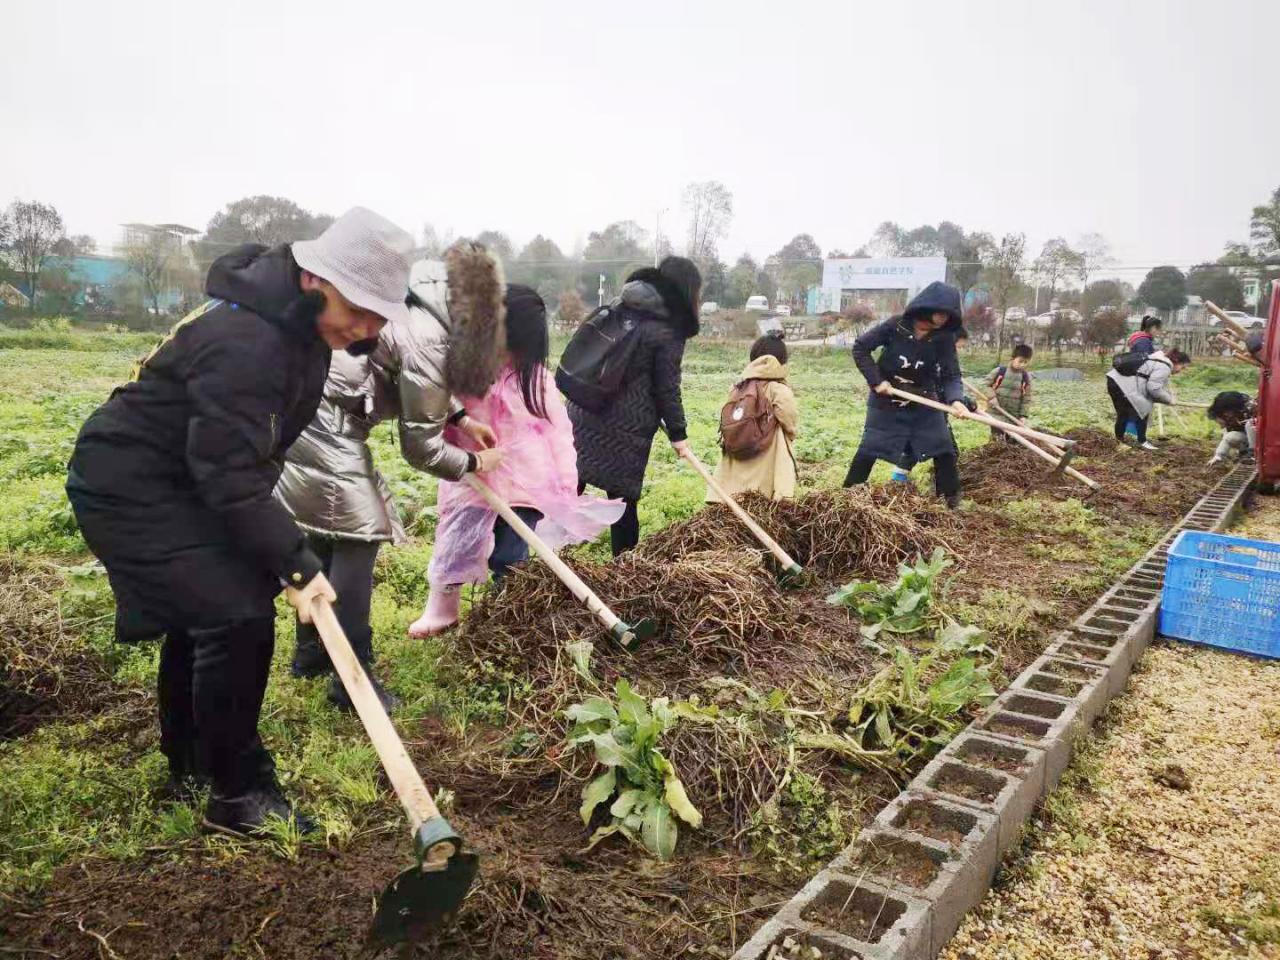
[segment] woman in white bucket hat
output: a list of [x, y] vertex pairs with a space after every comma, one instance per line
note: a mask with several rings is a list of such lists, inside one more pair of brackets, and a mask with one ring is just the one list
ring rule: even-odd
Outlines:
[[208, 778], [212, 789], [204, 817], [207, 827], [237, 833], [254, 833], [270, 815], [293, 816], [256, 729], [274, 644], [274, 598], [284, 584], [291, 604], [303, 612], [316, 595], [335, 597], [318, 560], [290, 515], [272, 496], [285, 452], [315, 415], [333, 350], [369, 351], [386, 321], [404, 317], [412, 237], [373, 212], [358, 207], [345, 214], [316, 240], [275, 247], [245, 244], [213, 262], [205, 286], [211, 300], [183, 319], [140, 365], [133, 381], [119, 388], [83, 425], [70, 462], [67, 491], [85, 540], [106, 568], [117, 603], [116, 636], [126, 642], [162, 636], [158, 690], [162, 744], [175, 790], [188, 791], [191, 778]]

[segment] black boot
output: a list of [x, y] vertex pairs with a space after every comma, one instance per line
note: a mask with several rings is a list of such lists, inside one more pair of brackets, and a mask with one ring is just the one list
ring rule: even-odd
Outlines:
[[321, 676], [328, 672], [331, 668], [330, 660], [314, 625], [296, 622], [296, 639], [294, 653], [291, 664], [291, 674], [296, 678], [311, 678]]
[[959, 493], [951, 493], [944, 496], [945, 502], [949, 510], [956, 511], [960, 510], [961, 504], [961, 498]]
[[273, 776], [247, 789], [230, 796], [217, 788], [212, 792], [206, 805], [203, 826], [207, 829], [243, 837], [260, 836], [263, 828], [273, 816], [293, 821], [299, 833], [305, 835], [315, 831], [316, 826], [313, 820], [295, 811], [285, 797]]
[[[369, 678], [370, 682], [384, 709], [389, 713], [399, 705], [400, 701], [394, 694], [384, 688], [376, 677], [372, 669], [373, 660], [372, 631], [370, 627], [350, 630], [349, 639], [353, 650]], [[335, 674], [331, 679], [328, 694], [329, 701], [341, 711], [350, 712], [355, 709], [340, 678]]]

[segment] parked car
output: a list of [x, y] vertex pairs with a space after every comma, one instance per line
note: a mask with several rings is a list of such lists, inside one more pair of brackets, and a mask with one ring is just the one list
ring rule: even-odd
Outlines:
[[789, 305], [780, 304], [775, 307], [775, 315], [787, 317], [791, 316], [792, 310]]
[[756, 295], [748, 298], [744, 308], [747, 311], [762, 312], [768, 312], [769, 306], [767, 297], [760, 295]]
[[[1242, 311], [1233, 311], [1224, 311], [1226, 315], [1239, 324], [1247, 329], [1261, 329], [1266, 327], [1266, 319], [1248, 314]], [[1221, 322], [1214, 318], [1210, 321], [1215, 324]]]
[[1021, 307], [1010, 307], [1005, 312], [1005, 322], [1021, 322], [1027, 318], [1027, 313], [1025, 309]]
[[704, 301], [701, 305], [699, 314], [705, 316], [717, 313], [719, 310], [719, 306], [717, 302], [713, 301]]

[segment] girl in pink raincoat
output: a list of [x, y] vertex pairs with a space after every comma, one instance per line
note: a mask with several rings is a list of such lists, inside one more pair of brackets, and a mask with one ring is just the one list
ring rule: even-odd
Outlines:
[[[483, 398], [460, 398], [469, 416], [491, 425], [503, 461], [481, 478], [554, 550], [570, 544], [593, 540], [623, 514], [624, 503], [579, 494], [573, 432], [564, 403], [546, 369], [549, 345], [545, 306], [540, 296], [528, 286], [511, 284], [506, 293], [506, 361], [495, 382]], [[458, 622], [462, 585], [486, 582], [490, 573], [499, 582], [510, 566], [528, 558], [527, 544], [466, 483], [441, 481], [438, 489], [436, 539], [428, 571], [429, 595], [424, 614], [409, 627], [410, 636], [425, 637], [441, 633]], [[468, 450], [477, 450], [476, 442], [452, 425], [445, 433], [446, 441]]]

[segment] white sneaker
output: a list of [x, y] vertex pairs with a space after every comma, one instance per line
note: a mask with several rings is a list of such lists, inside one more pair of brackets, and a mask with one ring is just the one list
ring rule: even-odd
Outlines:
[[1139, 449], [1151, 451], [1158, 451], [1160, 448], [1156, 446], [1149, 442], [1145, 442], [1140, 445]]

